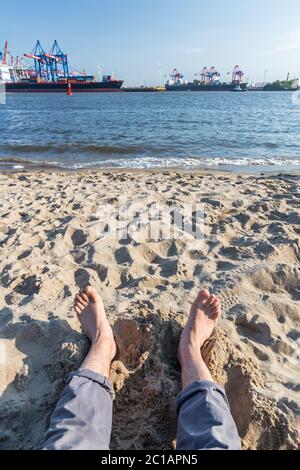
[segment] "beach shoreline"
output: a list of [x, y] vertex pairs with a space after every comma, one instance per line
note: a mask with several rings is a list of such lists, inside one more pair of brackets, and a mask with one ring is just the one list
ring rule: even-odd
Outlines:
[[260, 167], [255, 170], [252, 170], [250, 165], [245, 172], [245, 167], [216, 168], [218, 167], [205, 168], [199, 167], [192, 168], [178, 167], [160, 167], [146, 168], [106, 167], [74, 168], [62, 168], [55, 165], [39, 165], [37, 164], [30, 168], [0, 169], [0, 175], [8, 176], [13, 174], [18, 175], [27, 174], [25, 175], [48, 174], [68, 174], [72, 175], [81, 174], [98, 175], [96, 174], [111, 173], [116, 174], [120, 173], [127, 174], [133, 173], [134, 174], [161, 174], [159, 173], [168, 174], [178, 173], [187, 174], [196, 174], [209, 175], [209, 174], [222, 176], [226, 175], [252, 177], [273, 177], [288, 176], [290, 175], [296, 177], [300, 176], [300, 169], [264, 170], [264, 168]]
[[[104, 169], [98, 170], [0, 171], [1, 214], [0, 225], [0, 373], [1, 449], [38, 449], [52, 408], [64, 385], [68, 373], [79, 366], [88, 346], [72, 310], [74, 294], [89, 283], [102, 295], [110, 323], [118, 326], [124, 346], [123, 358], [113, 364], [110, 378], [116, 391], [112, 444], [112, 449], [173, 449], [176, 432], [176, 396], [180, 389], [180, 373], [176, 357], [179, 336], [187, 318], [190, 306], [199, 289], [204, 287], [220, 296], [224, 311], [215, 348], [207, 359], [215, 380], [225, 387], [236, 423], [245, 449], [298, 449], [300, 444], [299, 427], [300, 399], [299, 395], [300, 279], [300, 173], [260, 174], [246, 175], [215, 170], [149, 169]], [[139, 202], [145, 209], [155, 203], [168, 208], [174, 206], [180, 211], [194, 202], [203, 204], [205, 217], [203, 246], [192, 249], [181, 237], [139, 241], [128, 238], [103, 239], [97, 230], [98, 217], [104, 207], [117, 208], [121, 196], [131, 203]], [[132, 216], [126, 223], [129, 228], [135, 223]]]

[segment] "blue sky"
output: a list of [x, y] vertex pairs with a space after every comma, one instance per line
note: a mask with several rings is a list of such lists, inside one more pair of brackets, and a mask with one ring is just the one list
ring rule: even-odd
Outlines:
[[235, 64], [239, 64], [250, 81], [262, 81], [266, 69], [268, 80], [284, 79], [289, 71], [293, 75], [300, 75], [300, 0], [242, 0], [236, 3], [225, 0], [204, 1], [200, 0], [50, 0], [46, 1], [28, 0], [4, 1], [0, 8], [1, 27], [0, 32], [0, 49], [8, 38], [11, 52], [16, 55], [31, 51], [37, 38], [49, 50], [54, 39], [58, 40], [64, 50], [68, 53], [71, 64], [75, 67], [95, 74], [98, 66], [105, 72], [115, 71], [129, 85], [159, 82], [159, 63], [162, 67], [163, 75], [169, 73], [176, 65], [188, 80], [205, 66], [216, 66], [225, 80]]

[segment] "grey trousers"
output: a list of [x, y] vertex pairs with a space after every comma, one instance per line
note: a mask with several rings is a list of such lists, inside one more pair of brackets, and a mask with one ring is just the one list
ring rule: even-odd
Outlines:
[[[43, 450], [109, 450], [112, 424], [112, 408], [114, 395], [113, 388], [107, 378], [88, 370], [79, 370], [69, 375], [68, 383], [52, 415], [49, 428], [45, 436]], [[242, 447], [235, 424], [231, 415], [225, 392], [221, 387], [211, 382], [199, 382], [192, 384], [179, 395], [177, 400], [178, 410], [178, 423], [177, 450], [238, 450]]]

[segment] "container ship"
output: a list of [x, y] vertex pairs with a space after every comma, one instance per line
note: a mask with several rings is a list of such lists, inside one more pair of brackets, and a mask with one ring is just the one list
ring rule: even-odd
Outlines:
[[[26, 54], [21, 58], [11, 56], [8, 50], [8, 43], [6, 42], [4, 50], [0, 54], [0, 84], [4, 84], [7, 92], [23, 92], [27, 93], [48, 92], [66, 92], [71, 90], [74, 92], [120, 92], [123, 82], [114, 78], [110, 75], [104, 75], [101, 81], [97, 81], [94, 76], [85, 73], [71, 72], [69, 66], [67, 54], [63, 53], [56, 40], [48, 54], [41, 45], [38, 40], [32, 53]], [[30, 66], [25, 63], [25, 59], [33, 60], [33, 66]]]
[[196, 76], [200, 75], [200, 79], [196, 79], [192, 82], [184, 81], [184, 76], [176, 69], [174, 69], [166, 85], [166, 91], [185, 91], [214, 92], [219, 91], [242, 92], [247, 91], [247, 83], [243, 82], [244, 73], [237, 64], [234, 68], [232, 75], [232, 81], [228, 83], [221, 82], [221, 76], [214, 66], [210, 68], [204, 67], [200, 74], [195, 74]]

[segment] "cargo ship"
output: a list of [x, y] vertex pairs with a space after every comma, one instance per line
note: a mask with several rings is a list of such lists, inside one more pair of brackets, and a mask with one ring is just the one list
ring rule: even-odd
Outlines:
[[28, 80], [25, 79], [18, 82], [5, 82], [6, 92], [23, 92], [27, 93], [48, 92], [62, 92], [66, 93], [71, 85], [72, 92], [117, 92], [121, 91], [122, 81], [112, 79], [110, 76], [104, 76], [102, 81], [89, 80], [89, 77], [85, 80], [79, 79], [80, 80], [72, 79], [62, 80], [55, 82]]
[[247, 89], [247, 83], [243, 82], [244, 74], [238, 65], [236, 65], [232, 74], [232, 81], [228, 83], [221, 82], [221, 76], [214, 67], [208, 68], [205, 66], [200, 74], [200, 79], [196, 79], [192, 82], [184, 81], [184, 76], [176, 69], [174, 69], [166, 85], [166, 91], [187, 91], [210, 92], [224, 91], [235, 92], [245, 92]]
[[[27, 93], [50, 92], [66, 92], [71, 89], [74, 92], [120, 92], [123, 84], [123, 80], [118, 80], [109, 75], [104, 75], [101, 80], [97, 81], [94, 76], [84, 73], [74, 72], [70, 72], [67, 54], [63, 53], [56, 40], [48, 54], [41, 45], [40, 41], [37, 41], [36, 45], [31, 54], [24, 54], [24, 58], [14, 57], [8, 52], [8, 44], [6, 41], [4, 51], [0, 53], [0, 84], [4, 84], [7, 92], [20, 92]], [[34, 60], [34, 66], [28, 66], [23, 58]]]

